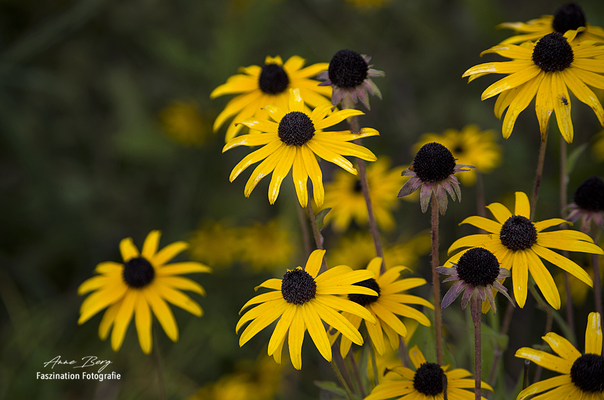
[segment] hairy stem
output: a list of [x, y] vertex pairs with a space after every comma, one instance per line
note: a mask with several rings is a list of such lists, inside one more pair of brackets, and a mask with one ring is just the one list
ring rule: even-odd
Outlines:
[[474, 327], [474, 342], [475, 354], [474, 361], [475, 369], [474, 373], [475, 377], [475, 400], [481, 400], [481, 325], [482, 303], [479, 296], [476, 293], [471, 300], [471, 314]]
[[[595, 311], [599, 313], [602, 318], [604, 316], [603, 311], [601, 289], [600, 279], [599, 260], [599, 255], [593, 254], [592, 257], [593, 276], [594, 289]], [[593, 232], [592, 236], [594, 243], [598, 243], [600, 236], [600, 229], [593, 223]]]
[[157, 340], [157, 333], [154, 328], [153, 337], [153, 344], [155, 356], [156, 364], [159, 394], [159, 400], [165, 400], [165, 392], [163, 372], [163, 365], [160, 350], [159, 344]]
[[544, 162], [545, 158], [545, 153], [547, 141], [547, 131], [544, 138], [541, 141], [539, 151], [538, 161], [536, 173], [531, 201], [531, 210], [530, 215], [531, 219], [533, 221], [535, 212], [539, 191], [543, 173]]
[[[503, 354], [503, 350], [498, 343], [496, 346], [495, 355], [488, 383], [492, 386], [494, 386], [499, 362]], [[507, 335], [511, 322], [513, 314], [515, 308], [512, 302], [508, 304], [500, 332], [503, 335]]]
[[311, 254], [312, 251], [309, 236], [308, 227], [306, 221], [305, 215], [304, 214], [304, 210], [298, 202], [297, 204], [297, 213], [303, 239], [304, 248], [307, 256]]
[[[349, 400], [354, 400], [354, 396], [351, 390], [349, 385], [345, 379], [336, 360], [335, 356], [333, 359], [332, 357], [331, 365], [338, 380], [346, 392]], [[341, 361], [342, 360], [340, 356], [339, 361]], [[341, 367], [345, 367], [342, 364]], [[339, 354], [337, 351], [335, 353]]]
[[436, 348], [437, 362], [439, 365], [443, 365], [442, 331], [442, 322], [441, 305], [440, 288], [439, 275], [436, 269], [439, 265], [439, 218], [438, 205], [435, 194], [433, 192], [430, 204], [431, 204], [431, 229], [432, 251], [432, 279], [434, 300], [435, 314]]

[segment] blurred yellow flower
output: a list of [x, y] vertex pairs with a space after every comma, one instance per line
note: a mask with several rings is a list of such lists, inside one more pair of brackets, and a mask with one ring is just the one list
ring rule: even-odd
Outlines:
[[237, 259], [240, 247], [239, 242], [240, 237], [236, 228], [228, 227], [225, 223], [209, 221], [203, 224], [203, 226], [194, 232], [189, 240], [190, 245], [189, 252], [192, 258], [199, 261], [204, 262], [215, 267], [230, 265]]
[[[333, 181], [325, 185], [325, 200], [323, 208], [331, 208], [325, 219], [325, 223], [332, 223], [333, 229], [339, 232], [345, 231], [353, 220], [357, 225], [364, 226], [368, 224], [367, 206], [362, 192], [361, 183], [357, 176], [349, 174], [344, 171], [337, 171]], [[375, 162], [367, 166], [367, 176], [374, 213], [379, 226], [386, 230], [392, 229], [395, 225], [391, 210], [398, 206], [396, 194], [407, 178], [400, 175], [404, 167], [396, 167], [389, 170], [390, 160], [386, 157], [382, 157]]]
[[347, 2], [352, 4], [357, 7], [357, 8], [362, 9], [380, 8], [390, 1], [388, 0], [346, 0]]
[[487, 173], [497, 166], [501, 163], [501, 155], [502, 149], [495, 141], [496, 136], [492, 130], [481, 131], [477, 125], [472, 124], [466, 126], [460, 130], [449, 129], [444, 131], [442, 135], [432, 133], [428, 133], [421, 136], [418, 143], [415, 144], [412, 149], [412, 154], [416, 154], [423, 145], [432, 142], [437, 142], [449, 149], [459, 164], [473, 165], [477, 170], [471, 169], [464, 174], [459, 175], [460, 181], [465, 185], [473, 185], [476, 179], [476, 172]]
[[287, 264], [293, 251], [293, 247], [289, 238], [289, 232], [281, 228], [277, 220], [273, 220], [265, 224], [257, 223], [250, 227], [244, 227], [239, 230], [240, 235], [239, 244], [241, 251], [241, 260], [249, 263], [254, 269], [258, 270], [267, 269]]
[[204, 141], [205, 137], [205, 129], [203, 121], [198, 112], [198, 104], [194, 101], [188, 101], [174, 100], [171, 104], [162, 110], [159, 115], [161, 124], [165, 132], [174, 140], [185, 145], [201, 145]]

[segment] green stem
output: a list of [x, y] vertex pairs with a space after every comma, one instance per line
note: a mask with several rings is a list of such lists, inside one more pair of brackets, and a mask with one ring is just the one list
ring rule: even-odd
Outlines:
[[[488, 383], [492, 386], [494, 386], [499, 363], [501, 358], [503, 354], [503, 350], [499, 344], [496, 345], [495, 355], [492, 366], [490, 375]], [[515, 308], [512, 303], [508, 303], [501, 329], [501, 335], [507, 335], [511, 322], [513, 314]]]
[[530, 217], [533, 221], [535, 212], [539, 191], [543, 173], [546, 146], [547, 142], [547, 131], [542, 141], [541, 139], [538, 159], [538, 163], [536, 173], [533, 190], [531, 201], [531, 208]]
[[352, 367], [353, 373], [355, 377], [359, 390], [360, 393], [363, 399], [367, 396], [366, 395], [363, 384], [358, 367], [357, 363], [354, 357], [354, 355], [352, 351], [349, 352], [349, 357]]
[[435, 322], [436, 350], [437, 362], [439, 365], [443, 365], [442, 331], [442, 321], [439, 274], [436, 269], [439, 265], [439, 218], [438, 205], [435, 194], [433, 192], [430, 204], [431, 204], [431, 229], [432, 251], [432, 278], [435, 313]]
[[365, 345], [369, 346], [374, 376], [374, 383], [376, 387], [379, 384], [378, 373], [375, 350], [371, 344], [369, 342]]
[[304, 248], [307, 255], [310, 255], [312, 251], [310, 243], [308, 228], [305, 217], [303, 209], [299, 203], [297, 203], [297, 213], [299, 222], [301, 229], [303, 240]]
[[[604, 317], [603, 311], [601, 289], [599, 263], [599, 256], [593, 253], [592, 260], [594, 289], [595, 311], [599, 313], [601, 317]], [[594, 223], [592, 223], [593, 227], [593, 231], [592, 236], [594, 243], [598, 243], [600, 236], [600, 230], [598, 226]]]
[[333, 369], [336, 376], [346, 392], [349, 399], [350, 400], [354, 400], [354, 396], [350, 389], [350, 388], [341, 372], [334, 357], [331, 362], [332, 369]]
[[163, 373], [163, 365], [159, 345], [157, 339], [156, 328], [153, 331], [153, 342], [154, 351], [156, 362], [159, 391], [159, 400], [165, 400], [165, 391]]
[[474, 373], [475, 377], [475, 400], [481, 400], [481, 325], [482, 303], [479, 295], [474, 295], [471, 300], [471, 314], [474, 327], [474, 351], [475, 355], [474, 360], [475, 369]]

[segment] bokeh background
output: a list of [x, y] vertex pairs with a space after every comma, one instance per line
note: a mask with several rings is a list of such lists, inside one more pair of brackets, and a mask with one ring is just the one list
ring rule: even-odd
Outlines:
[[[411, 148], [422, 133], [459, 129], [470, 123], [494, 130], [503, 151], [502, 165], [484, 177], [485, 202], [501, 201], [511, 206], [514, 191], [531, 192], [540, 136], [532, 105], [520, 116], [510, 140], [501, 139], [501, 122], [493, 116], [494, 99], [480, 102], [480, 93], [499, 77], [487, 76], [469, 84], [461, 76], [466, 69], [481, 62], [503, 59], [490, 55], [480, 58], [478, 54], [512, 34], [494, 27], [505, 21], [524, 21], [555, 12], [561, 1], [487, 0], [227, 0], [223, 1], [161, 0], [4, 0], [0, 1], [0, 353], [0, 399], [158, 399], [155, 357], [142, 354], [133, 324], [119, 353], [97, 337], [100, 314], [80, 327], [77, 322], [81, 299], [76, 290], [100, 261], [120, 261], [119, 240], [131, 236], [139, 247], [150, 230], [162, 229], [161, 247], [176, 240], [190, 240], [192, 249], [178, 259], [196, 259], [214, 268], [214, 274], [191, 276], [208, 290], [205, 298], [193, 294], [206, 313], [201, 319], [173, 307], [182, 337], [173, 344], [154, 321], [162, 362], [167, 399], [207, 398], [239, 399], [238, 394], [265, 395], [251, 384], [268, 381], [275, 389], [266, 395], [284, 399], [316, 399], [321, 395], [313, 380], [335, 380], [329, 366], [309, 342], [304, 346], [303, 371], [294, 371], [287, 361], [282, 370], [261, 360], [270, 333], [264, 332], [240, 349], [234, 329], [240, 307], [254, 295], [254, 286], [306, 261], [290, 178], [286, 179], [276, 205], [268, 205], [265, 179], [247, 200], [242, 193], [248, 174], [229, 184], [229, 172], [248, 150], [238, 149], [221, 154], [225, 129], [213, 134], [212, 122], [231, 97], [210, 100], [210, 92], [243, 66], [262, 64], [266, 56], [302, 56], [309, 63], [328, 62], [336, 51], [346, 47], [372, 56], [373, 67], [386, 72], [386, 78], [375, 78], [384, 99], [371, 98], [372, 108], [360, 123], [380, 130], [381, 136], [364, 142], [379, 157], [389, 157], [392, 166], [408, 166], [413, 156]], [[399, 257], [420, 276], [429, 277], [429, 256], [425, 241], [429, 220], [416, 202], [400, 201], [395, 212], [396, 227], [384, 233], [386, 247], [400, 247]], [[515, 389], [522, 361], [512, 357], [517, 348], [540, 343], [545, 317], [530, 297], [526, 307], [515, 312], [497, 398], [504, 398]], [[583, 180], [593, 175], [604, 176], [604, 168], [592, 146], [601, 127], [591, 109], [573, 98], [574, 141], [568, 153], [584, 148], [569, 177], [569, 199]], [[59, 355], [68, 360], [93, 355], [113, 362], [111, 368], [122, 375], [121, 381], [36, 381], [45, 361]], [[559, 132], [552, 121], [537, 220], [559, 216]], [[476, 186], [463, 186], [463, 203], [450, 203], [448, 214], [441, 219], [441, 260], [446, 258], [446, 248], [457, 238], [473, 231], [457, 223], [476, 212]], [[367, 234], [366, 227], [353, 225], [343, 234], [326, 226], [327, 257], [363, 267], [371, 256], [345, 249], [356, 236]], [[463, 323], [449, 325], [447, 333], [457, 366], [472, 369], [467, 328]], [[593, 310], [593, 292], [586, 291], [575, 306], [578, 347], [582, 352], [586, 315]], [[604, 11], [600, 0], [580, 1], [589, 23], [604, 27]], [[464, 316], [456, 302], [444, 314], [446, 324]], [[323, 162], [326, 180], [331, 178], [335, 169]], [[488, 320], [496, 328], [503, 312]], [[429, 284], [415, 293], [429, 297]], [[233, 385], [225, 377], [239, 377]]]

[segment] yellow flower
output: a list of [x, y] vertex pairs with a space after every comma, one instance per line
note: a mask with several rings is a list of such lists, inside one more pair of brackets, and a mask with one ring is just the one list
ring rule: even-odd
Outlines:
[[533, 384], [519, 393], [517, 400], [524, 400], [538, 393], [542, 393], [533, 399], [552, 400], [564, 399], [599, 400], [604, 399], [604, 359], [602, 355], [602, 330], [600, 313], [593, 312], [588, 315], [588, 322], [585, 335], [585, 354], [581, 354], [567, 339], [551, 331], [542, 337], [557, 355], [525, 347], [518, 350], [514, 356], [527, 359], [545, 368], [563, 374]]
[[[382, 258], [376, 257], [368, 264], [367, 269], [375, 274], [375, 279], [371, 278], [354, 284], [375, 290], [377, 296], [362, 294], [349, 294], [348, 299], [368, 309], [378, 323], [373, 324], [364, 323], [375, 348], [380, 355], [384, 355], [386, 350], [384, 338], [385, 332], [393, 349], [398, 349], [399, 343], [399, 336], [407, 337], [407, 328], [398, 316], [414, 319], [426, 327], [431, 325], [429, 319], [419, 311], [406, 304], [414, 304], [421, 305], [434, 309], [433, 305], [425, 299], [412, 295], [399, 293], [426, 284], [425, 279], [415, 278], [399, 279], [401, 271], [408, 269], [403, 266], [390, 267], [384, 274], [380, 273]], [[363, 319], [359, 316], [348, 312], [343, 312], [343, 316], [347, 318], [357, 330], [360, 326]], [[347, 355], [352, 344], [350, 339], [342, 336], [340, 346], [340, 351], [343, 358]], [[340, 332], [336, 332], [332, 339], [334, 342]]]
[[[272, 220], [266, 224], [255, 224], [254, 226], [241, 228], [240, 233], [239, 245], [241, 249], [241, 260], [249, 263], [254, 269], [259, 270], [287, 264], [293, 251], [293, 247], [289, 238], [289, 232], [281, 228], [276, 220]], [[270, 248], [270, 252], [266, 250]]]
[[286, 336], [288, 338], [290, 358], [294, 367], [300, 371], [302, 365], [301, 350], [305, 332], [307, 330], [320, 353], [327, 361], [331, 361], [332, 355], [330, 343], [323, 321], [338, 330], [345, 336], [360, 346], [363, 342], [363, 338], [355, 327], [337, 311], [347, 311], [373, 322], [376, 320], [367, 309], [351, 301], [337, 296], [345, 294], [361, 294], [376, 295], [376, 291], [353, 284], [375, 276], [371, 271], [352, 271], [349, 266], [340, 265], [319, 274], [325, 250], [315, 250], [308, 258], [305, 268], [298, 267], [287, 272], [282, 279], [270, 279], [257, 286], [275, 290], [255, 296], [243, 306], [241, 312], [252, 305], [260, 304], [246, 312], [239, 320], [236, 327], [236, 333], [247, 323], [251, 321], [240, 336], [239, 344], [242, 346], [263, 329], [279, 318], [268, 345], [268, 355], [274, 357], [277, 363], [281, 363], [281, 355]]
[[303, 68], [305, 60], [298, 56], [292, 56], [284, 64], [280, 56], [273, 57], [267, 56], [263, 67], [254, 65], [240, 68], [241, 74], [231, 76], [225, 84], [218, 86], [209, 97], [214, 98], [227, 94], [243, 93], [229, 101], [224, 110], [219, 114], [214, 123], [215, 133], [229, 118], [234, 117], [227, 130], [225, 141], [229, 141], [236, 136], [243, 126], [238, 123], [252, 117], [267, 119], [267, 114], [263, 107], [270, 105], [275, 105], [283, 109], [287, 107], [290, 89], [298, 88], [306, 103], [313, 108], [330, 103], [331, 90], [327, 87], [317, 86], [321, 82], [310, 79], [328, 68], [328, 63], [319, 63]]
[[[360, 226], [366, 226], [368, 222], [367, 206], [362, 192], [361, 183], [358, 178], [343, 171], [337, 171], [333, 181], [326, 185], [326, 191], [324, 208], [331, 208], [325, 219], [325, 223], [332, 223], [334, 231], [344, 232], [353, 220]], [[390, 159], [383, 157], [367, 167], [367, 176], [374, 213], [378, 224], [386, 230], [392, 229], [395, 225], [391, 210], [398, 205], [397, 199], [393, 194], [397, 192], [406, 179], [401, 176], [402, 167], [389, 170]]]
[[220, 266], [226, 266], [233, 263], [241, 251], [240, 244], [240, 236], [237, 229], [229, 226], [225, 223], [209, 221], [205, 223], [197, 230], [193, 232], [189, 240], [190, 245], [189, 252], [193, 259], [209, 264], [216, 268]]
[[177, 100], [172, 102], [169, 106], [163, 109], [159, 115], [161, 124], [170, 137], [179, 142], [186, 145], [201, 145], [204, 140], [204, 124], [197, 110], [198, 107], [195, 101], [186, 102]]
[[582, 40], [604, 41], [604, 31], [601, 27], [593, 26], [586, 22], [585, 16], [579, 5], [575, 3], [568, 3], [563, 5], [556, 11], [555, 15], [544, 15], [537, 19], [531, 20], [525, 23], [519, 22], [509, 22], [498, 25], [498, 28], [502, 28], [511, 29], [520, 34], [506, 39], [501, 43], [520, 43], [526, 41], [538, 39], [553, 32], [559, 32], [563, 34], [569, 30], [577, 30], [578, 33], [576, 39]]
[[[448, 251], [451, 253], [463, 248], [483, 247], [492, 252], [501, 263], [502, 267], [511, 271], [514, 297], [521, 309], [526, 303], [528, 278], [529, 272], [549, 304], [556, 309], [560, 309], [560, 297], [552, 276], [542, 262], [541, 258], [561, 268], [592, 287], [592, 280], [584, 269], [569, 259], [549, 249], [553, 249], [598, 254], [604, 254], [601, 248], [594, 244], [591, 238], [584, 233], [572, 230], [561, 230], [543, 233], [545, 229], [569, 222], [559, 218], [555, 218], [533, 223], [530, 219], [530, 206], [528, 198], [524, 192], [516, 192], [516, 202], [514, 214], [501, 203], [492, 203], [487, 207], [497, 220], [495, 221], [479, 216], [467, 217], [461, 224], [468, 223], [489, 233], [470, 235], [459, 239], [452, 244]], [[446, 263], [457, 263], [462, 255], [470, 249], [466, 249], [451, 257]]]
[[161, 235], [161, 231], [151, 231], [144, 242], [142, 252], [138, 251], [131, 238], [123, 239], [120, 243], [120, 249], [124, 263], [104, 262], [98, 264], [95, 270], [99, 274], [83, 282], [78, 289], [78, 294], [82, 295], [94, 291], [82, 304], [78, 324], [82, 324], [107, 307], [99, 328], [99, 335], [102, 340], [106, 339], [113, 325], [111, 343], [114, 351], [118, 351], [122, 344], [129, 324], [134, 315], [140, 346], [144, 353], [149, 354], [152, 348], [151, 329], [152, 321], [151, 310], [157, 318], [169, 338], [174, 341], [178, 341], [178, 328], [172, 312], [166, 302], [167, 301], [197, 316], [202, 316], [202, 308], [180, 290], [186, 290], [205, 295], [205, 291], [200, 285], [188, 278], [176, 276], [183, 274], [201, 272], [211, 272], [210, 268], [197, 262], [183, 262], [166, 264], [173, 258], [188, 247], [188, 243], [180, 241], [173, 243], [158, 251], [159, 240]]
[[476, 176], [476, 171], [483, 173], [488, 173], [492, 169], [498, 166], [501, 161], [501, 147], [495, 141], [495, 136], [492, 130], [480, 131], [477, 125], [467, 125], [459, 131], [451, 129], [446, 130], [442, 135], [432, 133], [428, 133], [421, 136], [418, 142], [412, 148], [413, 154], [417, 153], [421, 147], [430, 142], [436, 142], [441, 144], [450, 150], [456, 160], [461, 164], [471, 165], [475, 167], [477, 171], [471, 170], [465, 174], [461, 174], [459, 179], [465, 185], [471, 185], [475, 182]]
[[308, 114], [304, 109], [304, 102], [298, 89], [290, 91], [289, 103], [283, 108], [276, 106], [265, 107], [273, 121], [266, 119], [248, 119], [240, 123], [263, 133], [243, 135], [229, 141], [223, 148], [223, 152], [238, 146], [264, 146], [247, 156], [234, 167], [229, 178], [231, 182], [250, 165], [263, 160], [252, 173], [245, 187], [244, 193], [247, 198], [262, 178], [272, 172], [272, 177], [269, 187], [269, 201], [272, 205], [277, 199], [282, 181], [293, 167], [293, 180], [299, 202], [302, 207], [306, 207], [308, 200], [307, 179], [312, 179], [314, 200], [320, 208], [324, 200], [324, 190], [321, 170], [316, 159], [315, 155], [333, 163], [353, 174], [357, 173], [351, 162], [342, 156], [355, 156], [368, 161], [376, 161], [376, 157], [372, 152], [359, 145], [349, 142], [356, 139], [379, 135], [377, 130], [370, 128], [362, 128], [359, 134], [353, 134], [349, 131], [337, 132], [326, 132], [322, 130], [340, 122], [347, 118], [365, 113], [357, 110], [341, 110], [327, 116], [332, 108], [331, 104], [318, 107]]
[[[394, 398], [401, 400], [444, 400], [444, 394], [445, 388], [442, 381], [446, 381], [447, 398], [458, 400], [475, 400], [475, 392], [463, 389], [473, 389], [475, 385], [474, 378], [470, 379], [471, 373], [464, 369], [456, 369], [448, 371], [449, 365], [442, 367], [438, 364], [427, 362], [423, 354], [415, 345], [409, 352], [409, 356], [414, 366], [416, 371], [400, 366], [390, 370], [404, 379], [386, 381], [376, 386], [371, 393], [365, 400], [380, 400]], [[482, 389], [494, 390], [487, 383], [481, 382]], [[480, 399], [487, 400], [482, 396]]]
[[563, 35], [555, 32], [545, 36], [536, 43], [526, 42], [519, 46], [510, 44], [500, 44], [482, 53], [495, 53], [514, 60], [506, 62], [496, 62], [481, 64], [468, 69], [461, 77], [469, 77], [469, 81], [491, 73], [509, 74], [490, 86], [483, 93], [481, 99], [485, 100], [494, 96], [499, 95], [495, 105], [495, 114], [499, 120], [507, 107], [502, 129], [503, 135], [507, 140], [511, 134], [518, 115], [536, 98], [535, 106], [540, 128], [542, 141], [545, 138], [550, 117], [555, 112], [558, 126], [565, 140], [570, 144], [573, 140], [573, 126], [571, 118], [571, 102], [568, 89], [581, 101], [593, 109], [602, 126], [604, 126], [604, 110], [598, 98], [587, 85], [604, 89], [604, 65], [602, 61], [604, 54], [604, 47], [595, 45], [594, 42], [583, 42], [573, 41], [578, 31], [569, 31]]

